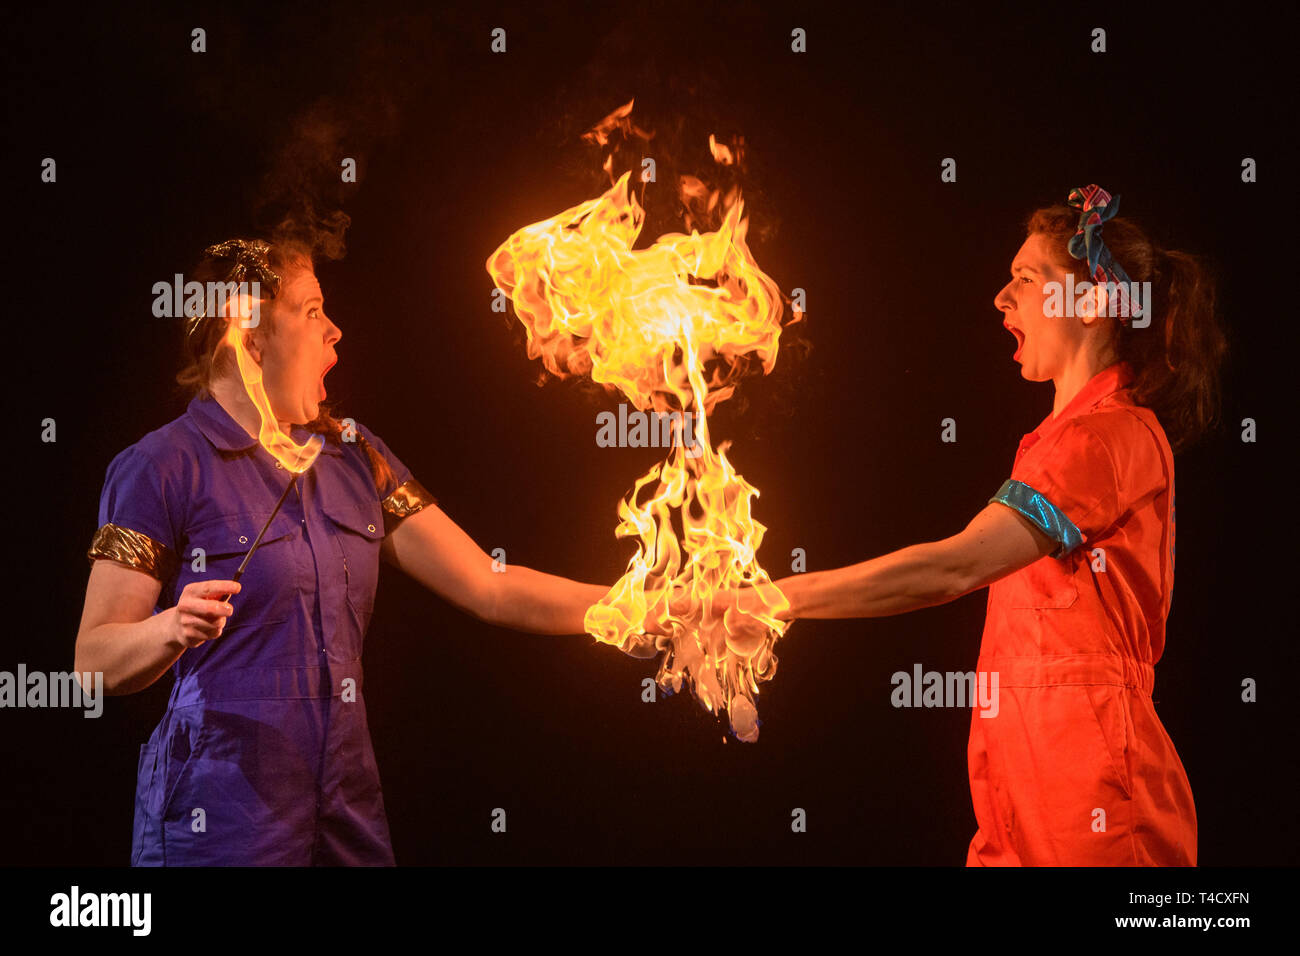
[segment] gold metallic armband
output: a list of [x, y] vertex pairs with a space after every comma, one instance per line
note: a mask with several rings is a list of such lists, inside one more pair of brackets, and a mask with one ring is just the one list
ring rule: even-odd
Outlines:
[[419, 511], [427, 505], [436, 503], [436, 499], [413, 477], [401, 485], [382, 501], [384, 511], [398, 519], [405, 518]]
[[141, 533], [108, 522], [98, 529], [86, 556], [92, 563], [98, 559], [109, 559], [145, 573], [164, 583], [174, 575], [179, 565], [178, 558], [170, 548]]

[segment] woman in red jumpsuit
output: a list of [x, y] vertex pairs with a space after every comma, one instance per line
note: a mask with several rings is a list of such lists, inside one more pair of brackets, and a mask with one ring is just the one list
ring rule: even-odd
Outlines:
[[[1011, 279], [994, 300], [1019, 345], [1014, 356], [1025, 380], [1055, 384], [1054, 410], [1019, 445], [1009, 479], [962, 533], [941, 541], [920, 544], [850, 567], [789, 577], [777, 582], [792, 604], [786, 618], [878, 617], [940, 604], [988, 586], [988, 606], [977, 672], [997, 672], [998, 707], [973, 710], [968, 754], [970, 784], [978, 829], [968, 848], [967, 865], [1196, 865], [1196, 817], [1191, 788], [1181, 761], [1152, 704], [1154, 667], [1164, 651], [1174, 572], [1174, 458], [1166, 428], [1180, 449], [1213, 423], [1225, 340], [1215, 318], [1212, 283], [1195, 257], [1156, 247], [1135, 223], [1115, 218], [1119, 200], [1094, 185], [1071, 191], [1069, 205], [1037, 210], [1028, 220], [1027, 238], [1011, 263]], [[1052, 291], [1072, 274], [1077, 299], [1067, 309]], [[1150, 283], [1150, 295], [1131, 297], [1128, 283]]]

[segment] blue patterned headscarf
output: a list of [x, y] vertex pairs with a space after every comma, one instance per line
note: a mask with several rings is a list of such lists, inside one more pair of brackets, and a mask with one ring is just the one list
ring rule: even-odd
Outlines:
[[1111, 195], [1097, 184], [1072, 189], [1067, 201], [1070, 206], [1081, 210], [1078, 226], [1068, 245], [1069, 252], [1076, 259], [1087, 259], [1089, 273], [1096, 284], [1113, 283], [1118, 306], [1116, 315], [1122, 320], [1143, 315], [1141, 307], [1131, 301], [1129, 276], [1113, 259], [1101, 236], [1102, 224], [1119, 213], [1120, 197]]

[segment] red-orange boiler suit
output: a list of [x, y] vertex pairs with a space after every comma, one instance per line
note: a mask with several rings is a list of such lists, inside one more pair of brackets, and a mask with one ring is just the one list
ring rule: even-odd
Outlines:
[[977, 669], [981, 680], [997, 675], [996, 708], [973, 708], [968, 751], [970, 787], [978, 828], [968, 848], [967, 865], [1196, 865], [1196, 809], [1185, 769], [1153, 706], [1154, 666], [1163, 653], [1174, 575], [1174, 472], [1171, 448], [1154, 414], [1130, 399], [1131, 367], [1117, 362], [1094, 375], [1058, 416], [1049, 416], [1021, 442], [1010, 478], [993, 499], [1023, 514], [1061, 543], [1057, 551], [991, 585]]

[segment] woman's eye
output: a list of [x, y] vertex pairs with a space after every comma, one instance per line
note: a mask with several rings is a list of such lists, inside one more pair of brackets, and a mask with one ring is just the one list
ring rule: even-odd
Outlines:
[[320, 310], [314, 306], [308, 313], [310, 318], [315, 318], [319, 317]]
[[1022, 282], [1032, 282], [1032, 278], [1028, 276], [1022, 276], [1020, 278]]

